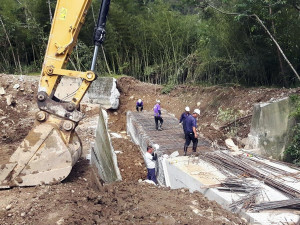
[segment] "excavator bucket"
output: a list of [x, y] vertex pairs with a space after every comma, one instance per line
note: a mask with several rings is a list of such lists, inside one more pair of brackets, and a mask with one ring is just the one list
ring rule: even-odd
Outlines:
[[0, 168], [0, 188], [8, 188], [16, 186], [32, 186], [44, 184], [52, 184], [60, 182], [68, 176], [73, 166], [81, 155], [81, 142], [77, 134], [73, 131], [68, 140], [68, 143], [65, 142], [66, 139], [61, 128], [56, 123], [46, 123], [48, 122], [38, 124], [32, 129], [15, 152], [13, 154], [10, 159], [8, 164], [2, 165]]

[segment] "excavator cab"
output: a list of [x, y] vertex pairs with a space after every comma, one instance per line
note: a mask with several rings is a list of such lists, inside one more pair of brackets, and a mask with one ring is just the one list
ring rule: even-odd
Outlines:
[[[68, 176], [73, 166], [81, 156], [82, 146], [80, 139], [75, 131], [79, 121], [83, 119], [84, 115], [79, 109], [80, 102], [90, 86], [92, 81], [97, 78], [94, 72], [99, 45], [103, 43], [105, 35], [105, 25], [110, 3], [110, 0], [103, 0], [100, 9], [98, 21], [94, 34], [94, 40], [95, 48], [90, 71], [85, 72], [69, 70], [65, 69], [69, 57], [76, 43], [79, 32], [91, 3], [91, 0], [77, 0], [75, 5], [74, 1], [66, 0], [58, 0], [53, 19], [46, 52], [42, 69], [36, 100], [40, 111], [36, 115], [34, 126], [20, 145], [10, 158], [9, 163], [0, 166], [0, 188], [10, 188], [16, 186], [32, 186], [46, 184], [52, 184], [60, 182]], [[81, 78], [82, 82], [80, 86], [70, 101], [66, 102], [59, 99], [55, 96], [57, 86], [63, 76], [77, 78]]]

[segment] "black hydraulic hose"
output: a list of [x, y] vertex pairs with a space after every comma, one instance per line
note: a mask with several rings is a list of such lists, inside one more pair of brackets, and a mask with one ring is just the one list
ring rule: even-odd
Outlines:
[[110, 1], [111, 0], [102, 0], [101, 9], [100, 7], [99, 15], [97, 23], [97, 27], [95, 28], [94, 37], [94, 43], [96, 46], [100, 46], [103, 42], [105, 38], [106, 31], [105, 30], [106, 22], [109, 9]]
[[95, 27], [94, 36], [94, 43], [95, 47], [92, 61], [91, 70], [94, 71], [96, 63], [96, 61], [98, 53], [99, 46], [102, 44], [105, 39], [106, 30], [105, 32], [106, 21], [109, 9], [110, 1], [111, 0], [102, 0], [101, 6], [100, 8], [99, 15], [96, 28]]

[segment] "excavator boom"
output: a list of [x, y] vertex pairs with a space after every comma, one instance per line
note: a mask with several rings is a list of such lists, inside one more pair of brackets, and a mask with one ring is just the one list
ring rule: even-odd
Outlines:
[[[102, 44], [105, 34], [105, 26], [110, 0], [103, 0], [100, 9], [98, 23], [94, 34], [95, 50], [92, 62], [91, 71], [84, 72], [65, 69], [68, 60], [76, 43], [79, 32], [91, 3], [91, 0], [58, 0], [53, 19], [46, 52], [42, 69], [40, 81], [37, 96], [37, 103], [40, 110], [36, 115], [34, 126], [27, 136], [10, 158], [9, 163], [0, 167], [0, 188], [8, 188], [16, 186], [33, 186], [43, 184], [51, 184], [60, 182], [68, 176], [73, 166], [81, 156], [82, 146], [80, 139], [74, 130], [84, 115], [79, 109], [80, 102], [91, 84], [96, 78], [94, 71], [98, 47]], [[82, 79], [82, 83], [70, 101], [66, 102], [61, 100], [56, 97], [56, 90], [60, 80], [64, 76]]]

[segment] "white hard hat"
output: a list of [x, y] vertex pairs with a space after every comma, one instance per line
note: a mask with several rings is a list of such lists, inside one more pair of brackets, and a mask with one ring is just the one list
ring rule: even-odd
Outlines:
[[190, 108], [187, 106], [186, 108], [185, 106], [185, 111], [190, 112]]
[[195, 109], [193, 113], [196, 114], [200, 115], [200, 109]]
[[138, 99], [138, 102], [141, 103], [143, 101], [140, 99]]
[[159, 150], [159, 146], [160, 147], [158, 144], [154, 144], [153, 146], [155, 150]]
[[156, 100], [157, 103], [160, 103], [160, 100]]

